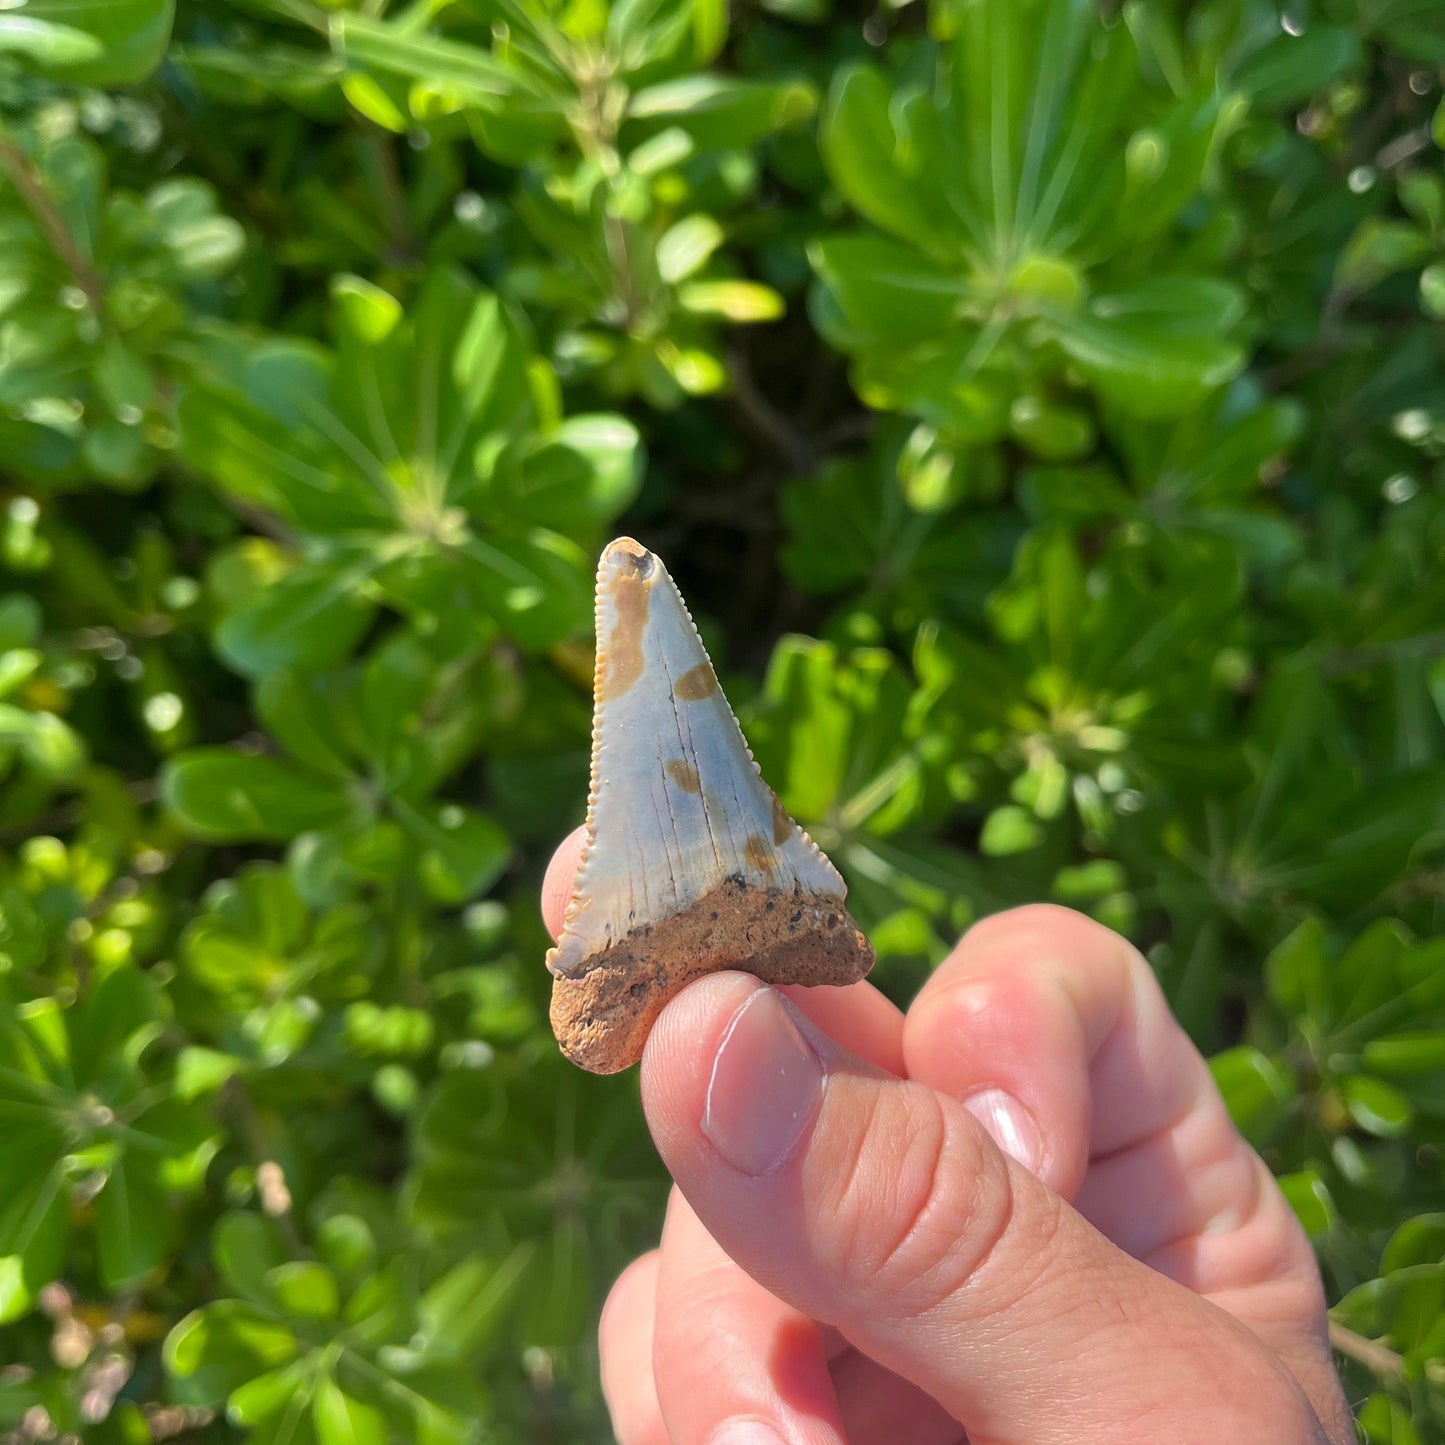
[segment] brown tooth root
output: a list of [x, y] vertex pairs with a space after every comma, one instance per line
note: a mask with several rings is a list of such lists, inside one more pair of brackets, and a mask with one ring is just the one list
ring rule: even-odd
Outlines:
[[835, 896], [782, 894], [728, 881], [690, 910], [634, 932], [619, 944], [590, 960], [579, 976], [554, 979], [550, 1022], [565, 1055], [578, 1066], [600, 1075], [618, 1072], [639, 1061], [650, 1029], [667, 1002], [696, 978], [726, 969], [742, 969], [771, 984], [845, 985], [861, 981], [873, 963], [873, 951]]
[[692, 979], [723, 969], [740, 967], [772, 983], [850, 984], [867, 975], [873, 950], [846, 912], [844, 880], [763, 782], [686, 608], [660, 559], [629, 538], [610, 543], [599, 564], [592, 767], [586, 842], [561, 935], [546, 961], [555, 978], [551, 1011], [552, 1026], [567, 1058], [596, 1073], [616, 1072], [639, 1059], [648, 1030], [667, 1001]]

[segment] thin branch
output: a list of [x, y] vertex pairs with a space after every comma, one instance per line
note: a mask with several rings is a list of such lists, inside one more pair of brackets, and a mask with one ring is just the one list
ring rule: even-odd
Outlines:
[[418, 240], [406, 208], [406, 198], [392, 135], [373, 123], [364, 120], [363, 142], [372, 157], [381, 197], [381, 207], [394, 262], [407, 266], [413, 265], [421, 258]]
[[80, 249], [65, 220], [28, 157], [14, 142], [0, 137], [0, 168], [9, 176], [21, 198], [54, 253], [65, 267], [98, 315], [104, 311], [105, 285], [103, 279]]
[[1338, 1353], [1365, 1366], [1378, 1376], [1385, 1378], [1399, 1378], [1403, 1369], [1403, 1358], [1395, 1351], [1348, 1328], [1331, 1318], [1328, 1325], [1329, 1340], [1332, 1348]]
[[627, 222], [609, 211], [603, 217], [604, 238], [616, 290], [616, 297], [621, 303], [624, 312], [622, 323], [624, 330], [632, 331], [641, 318], [642, 306], [635, 282], [627, 231]]
[[295, 548], [297, 544], [296, 536], [284, 523], [263, 507], [230, 497], [226, 501], [234, 513], [255, 532], [268, 537], [289, 548]]
[[1395, 169], [1429, 147], [1431, 143], [1430, 127], [1422, 125], [1391, 141], [1378, 152], [1375, 162], [1378, 169], [1385, 171]]
[[732, 384], [733, 397], [744, 417], [758, 435], [770, 443], [793, 471], [806, 476], [815, 465], [814, 449], [808, 438], [766, 396], [757, 385], [742, 347], [734, 344], [728, 351], [728, 369]]
[[1322, 662], [1325, 676], [1334, 677], [1364, 670], [1383, 662], [1405, 658], [1426, 659], [1445, 654], [1445, 631], [1425, 633], [1377, 644], [1367, 644], [1326, 655]]
[[[1405, 1370], [1405, 1359], [1388, 1346], [1352, 1331], [1330, 1318], [1329, 1323], [1329, 1338], [1332, 1348], [1338, 1353], [1364, 1366], [1384, 1380], [1397, 1380], [1403, 1377]], [[1434, 1388], [1445, 1386], [1445, 1362], [1433, 1359], [1424, 1362], [1422, 1372], [1425, 1380]]]
[[[0, 845], [35, 837], [61, 834], [79, 826], [88, 815], [87, 805], [81, 800], [70, 800], [39, 816], [0, 828]], [[143, 807], [153, 803], [159, 795], [154, 779], [137, 779], [126, 783], [132, 799]], [[132, 877], [128, 872], [120, 877]]]
[[1363, 118], [1356, 130], [1344, 168], [1346, 174], [1361, 165], [1374, 162], [1390, 131], [1402, 119], [1409, 117], [1422, 103], [1409, 88], [1410, 65], [1396, 67], [1395, 75], [1381, 89], [1380, 97], [1374, 109]]
[[234, 1077], [226, 1085], [225, 1094], [240, 1121], [257, 1168], [258, 1183], [261, 1187], [263, 1212], [274, 1221], [295, 1258], [303, 1261], [310, 1256], [295, 1221], [290, 1194], [285, 1184], [284, 1176], [256, 1106], [244, 1084]]

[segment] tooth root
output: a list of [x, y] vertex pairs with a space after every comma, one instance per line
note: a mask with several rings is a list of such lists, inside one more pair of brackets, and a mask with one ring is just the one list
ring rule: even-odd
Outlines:
[[546, 959], [555, 978], [550, 1019], [566, 1056], [591, 1072], [614, 1073], [639, 1060], [649, 1027], [665, 1003], [690, 980], [724, 968], [746, 969], [770, 983], [849, 984], [866, 975], [873, 951], [844, 908], [845, 886], [835, 867], [787, 814], [760, 776], [681, 597], [661, 561], [628, 537], [605, 549], [598, 569], [592, 767], [586, 842], [560, 939]]

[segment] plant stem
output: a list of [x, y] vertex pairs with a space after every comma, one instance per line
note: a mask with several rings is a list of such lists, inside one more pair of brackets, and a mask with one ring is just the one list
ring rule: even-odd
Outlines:
[[1364, 670], [1383, 662], [1404, 659], [1430, 659], [1445, 653], [1445, 631], [1418, 634], [1378, 644], [1370, 644], [1343, 650], [1325, 656], [1322, 669], [1329, 678]]
[[394, 263], [405, 266], [415, 265], [419, 259], [419, 246], [406, 209], [406, 199], [392, 136], [373, 123], [364, 122], [364, 144], [372, 156], [381, 200], [381, 207]]
[[626, 224], [622, 219], [609, 211], [603, 217], [604, 235], [617, 295], [624, 309], [623, 328], [631, 332], [639, 318], [640, 304], [634, 280]]
[[[573, 123], [573, 135], [584, 158], [597, 162], [609, 184], [621, 173], [621, 159], [617, 149], [618, 115], [608, 96], [609, 71], [594, 68], [594, 62], [590, 61], [581, 73], [574, 67], [573, 74], [578, 87], [580, 113]], [[616, 298], [623, 308], [623, 329], [631, 333], [641, 318], [643, 307], [635, 282], [628, 223], [608, 208], [604, 208], [603, 235]]]
[[105, 287], [103, 279], [80, 249], [67, 224], [28, 157], [13, 141], [0, 137], [0, 168], [9, 176], [21, 198], [54, 253], [69, 272], [95, 312], [101, 315], [105, 302]]
[[1328, 1325], [1329, 1340], [1332, 1348], [1338, 1353], [1367, 1367], [1378, 1376], [1397, 1379], [1402, 1372], [1403, 1360], [1400, 1355], [1388, 1347], [1348, 1328], [1331, 1318]]
[[[256, 1161], [258, 1176], [264, 1171], [275, 1171], [280, 1188], [284, 1190], [284, 1177], [256, 1106], [247, 1089], [237, 1078], [232, 1078], [224, 1091], [240, 1121], [250, 1149]], [[284, 1207], [277, 1207], [276, 1201], [263, 1199], [263, 1212], [276, 1224], [293, 1256], [300, 1261], [311, 1258], [296, 1224], [288, 1191], [284, 1198]]]
[[813, 470], [815, 463], [813, 448], [808, 438], [758, 387], [742, 344], [734, 344], [728, 351], [728, 370], [732, 384], [733, 399], [753, 430], [771, 444], [792, 471], [805, 476]]

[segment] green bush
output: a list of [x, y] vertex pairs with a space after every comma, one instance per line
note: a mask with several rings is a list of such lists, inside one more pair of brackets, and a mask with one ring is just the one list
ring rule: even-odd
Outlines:
[[1428, 0], [1109, 0], [892, 0], [868, 15], [796, 0], [15, 0], [0, 6], [0, 1380], [5, 1440], [564, 1441], [605, 1438], [591, 1334], [604, 1287], [656, 1230], [664, 1187], [629, 1080], [594, 1080], [561, 1065], [546, 1025], [539, 872], [586, 795], [592, 560], [610, 534], [632, 529], [662, 551], [697, 610], [768, 778], [845, 871], [885, 989], [904, 1000], [972, 917], [1032, 898], [1082, 907], [1137, 940], [1318, 1246], [1363, 1435], [1396, 1445], [1445, 1441], [1445, 357], [1445, 10]]

